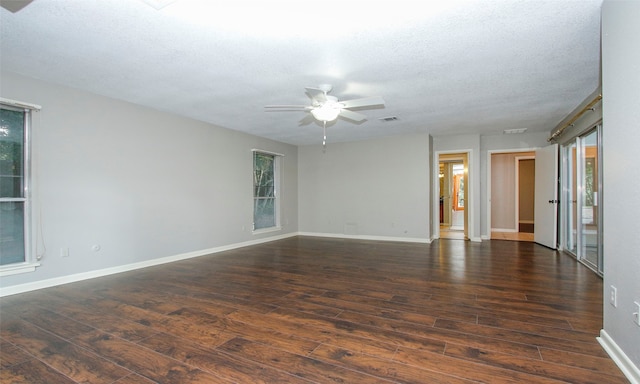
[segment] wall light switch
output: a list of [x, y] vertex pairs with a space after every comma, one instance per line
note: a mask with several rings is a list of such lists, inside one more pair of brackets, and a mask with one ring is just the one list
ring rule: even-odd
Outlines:
[[640, 303], [636, 301], [635, 303], [634, 301], [634, 311], [633, 315], [634, 323], [639, 326], [640, 326]]

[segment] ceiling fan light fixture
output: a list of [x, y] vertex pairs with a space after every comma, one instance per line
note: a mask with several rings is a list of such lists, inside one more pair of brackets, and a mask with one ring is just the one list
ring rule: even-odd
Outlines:
[[319, 107], [315, 108], [310, 111], [314, 118], [320, 121], [329, 122], [337, 119], [338, 115], [340, 114], [341, 108], [336, 104], [325, 103], [325, 104]]

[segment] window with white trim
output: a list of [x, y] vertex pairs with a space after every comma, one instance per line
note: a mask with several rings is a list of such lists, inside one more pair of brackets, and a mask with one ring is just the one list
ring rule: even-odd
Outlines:
[[279, 190], [279, 159], [282, 155], [255, 150], [253, 152], [253, 219], [253, 230], [256, 231], [268, 229], [279, 229], [279, 200], [278, 196]]
[[31, 245], [30, 217], [31, 207], [30, 184], [30, 135], [31, 113], [32, 109], [9, 103], [5, 103], [3, 99], [0, 103], [0, 274], [5, 275], [35, 270], [35, 263], [31, 253]]

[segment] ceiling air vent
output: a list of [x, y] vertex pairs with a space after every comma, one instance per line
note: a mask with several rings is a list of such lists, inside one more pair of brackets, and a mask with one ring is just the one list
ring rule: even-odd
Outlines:
[[525, 132], [529, 128], [517, 128], [515, 129], [506, 129], [502, 132], [505, 134], [520, 134]]
[[385, 122], [389, 122], [398, 120], [398, 117], [394, 116], [391, 116], [387, 117], [379, 118], [378, 120]]

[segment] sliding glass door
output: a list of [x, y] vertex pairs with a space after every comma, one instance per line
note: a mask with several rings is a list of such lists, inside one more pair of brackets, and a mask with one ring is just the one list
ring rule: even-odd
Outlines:
[[602, 186], [601, 165], [601, 126], [598, 126], [588, 132], [576, 138], [563, 146], [563, 175], [562, 179], [563, 189], [562, 203], [563, 237], [563, 249], [573, 254], [579, 260], [600, 274], [603, 274], [602, 245], [602, 217], [601, 190]]

